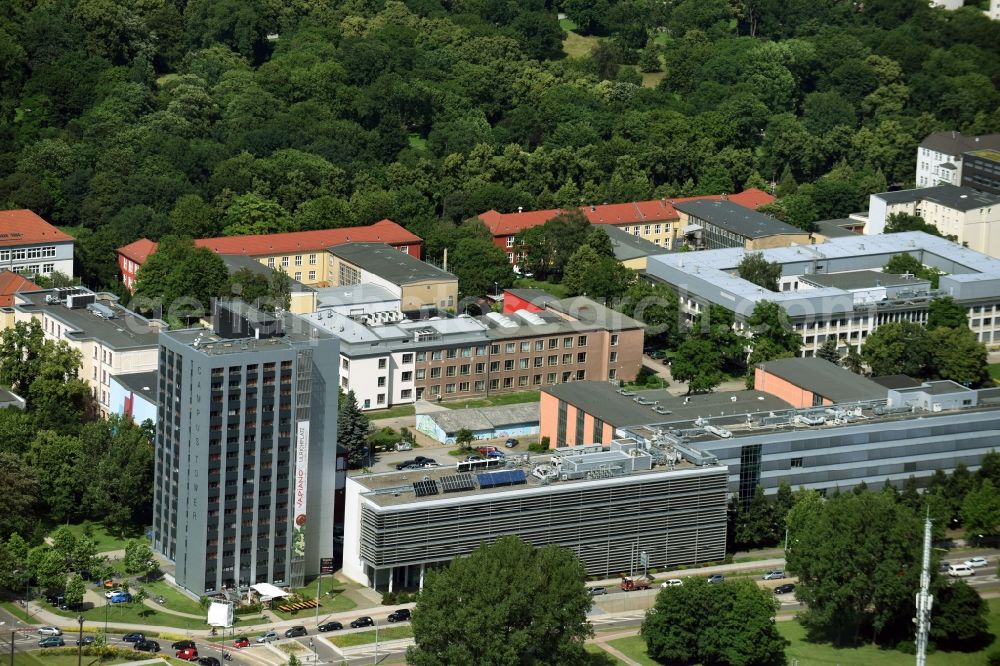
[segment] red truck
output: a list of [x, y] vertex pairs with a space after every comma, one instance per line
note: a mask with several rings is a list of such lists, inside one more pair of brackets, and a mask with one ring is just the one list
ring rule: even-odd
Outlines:
[[635, 578], [625, 577], [621, 579], [620, 587], [622, 591], [629, 591], [650, 589], [651, 585], [651, 581], [644, 577], [637, 577]]

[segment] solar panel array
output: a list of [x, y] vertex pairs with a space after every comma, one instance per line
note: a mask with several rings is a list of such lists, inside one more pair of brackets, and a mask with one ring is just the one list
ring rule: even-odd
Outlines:
[[413, 487], [416, 497], [420, 497], [436, 495], [439, 493], [438, 487], [436, 482], [432, 480], [421, 480], [413, 483]]
[[496, 472], [477, 474], [479, 485], [481, 489], [503, 486], [522, 484], [526, 483], [526, 477], [523, 470], [508, 470]]
[[457, 474], [459, 475], [444, 476], [439, 479], [444, 493], [466, 491], [475, 489], [475, 483], [471, 474]]

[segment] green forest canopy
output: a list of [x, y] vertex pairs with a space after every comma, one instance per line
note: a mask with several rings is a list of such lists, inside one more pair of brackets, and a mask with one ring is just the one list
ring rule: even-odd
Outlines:
[[[845, 0], [679, 0], [560, 1], [319, 0], [19, 0], [0, 7], [0, 205], [29, 208], [76, 234], [83, 279], [93, 287], [115, 283], [115, 248], [141, 236], [212, 235], [244, 229], [300, 229], [369, 223], [390, 216], [426, 239], [431, 260], [456, 239], [454, 224], [488, 209], [514, 210], [739, 190], [748, 182], [781, 180], [784, 194], [770, 212], [799, 225], [856, 211], [871, 191], [912, 180], [916, 145], [928, 132], [952, 128], [968, 133], [1000, 132], [1000, 27], [972, 6], [952, 12], [929, 8], [924, 0], [869, 0], [862, 6]], [[590, 56], [565, 58], [556, 12], [567, 12], [580, 31], [601, 39]], [[645, 67], [659, 56], [665, 74], [655, 89], [637, 85], [640, 53]]]

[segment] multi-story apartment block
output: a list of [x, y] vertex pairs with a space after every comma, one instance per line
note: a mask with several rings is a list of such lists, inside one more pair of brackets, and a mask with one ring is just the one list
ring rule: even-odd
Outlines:
[[1000, 196], [977, 191], [971, 188], [940, 184], [940, 186], [871, 194], [865, 234], [882, 234], [892, 214], [901, 213], [918, 215], [926, 222], [936, 227], [942, 235], [952, 237], [960, 244], [995, 257], [1000, 257]]
[[30, 210], [0, 210], [0, 270], [9, 270], [26, 276], [41, 275], [48, 276], [57, 271], [70, 277], [74, 277], [73, 266], [73, 253], [74, 239], [50, 224]]
[[196, 329], [165, 332], [160, 336], [153, 520], [153, 547], [176, 564], [176, 583], [200, 595], [264, 582], [293, 587], [303, 586], [304, 576], [319, 574], [321, 558], [333, 557], [335, 494], [344, 484], [336, 462], [336, 438], [338, 345], [336, 338], [291, 315], [276, 318], [237, 301], [216, 303], [212, 330]]
[[[802, 354], [811, 357], [829, 337], [839, 341], [842, 354], [851, 346], [860, 345], [876, 327], [890, 321], [926, 322], [929, 302], [936, 296], [951, 296], [968, 311], [969, 325], [980, 341], [987, 345], [1000, 345], [1000, 260], [921, 231], [890, 234], [831, 238], [824, 244], [762, 250], [765, 259], [783, 266], [778, 291], [771, 291], [738, 277], [737, 267], [747, 252], [738, 248], [666, 255], [650, 258], [647, 275], [673, 286], [679, 294], [682, 314], [689, 320], [713, 303], [734, 312], [738, 329], [760, 301], [770, 301], [781, 305], [804, 342]], [[882, 267], [894, 256], [905, 254], [918, 258], [924, 265], [942, 270], [938, 289], [931, 289], [929, 282], [912, 277], [883, 274]]]
[[[391, 220], [385, 219], [367, 226], [247, 236], [231, 236], [195, 240], [195, 246], [205, 247], [218, 254], [251, 257], [268, 267], [284, 270], [293, 280], [308, 286], [328, 286], [328, 276], [330, 272], [328, 248], [351, 242], [369, 242], [384, 243], [419, 259], [421, 255], [422, 239]], [[133, 290], [138, 269], [155, 249], [157, 244], [145, 238], [118, 249], [119, 267], [124, 284]]]
[[[579, 210], [591, 224], [611, 225], [668, 250], [677, 249], [683, 240], [682, 223], [674, 204], [698, 200], [720, 200], [724, 198], [736, 204], [753, 210], [774, 200], [773, 196], [754, 187], [739, 193], [728, 195], [712, 195], [611, 204], [581, 206]], [[559, 209], [524, 211], [520, 209], [515, 213], [501, 213], [495, 210], [484, 212], [478, 216], [491, 231], [496, 246], [505, 250], [511, 263], [516, 266], [519, 260], [515, 236], [522, 230], [543, 224], [557, 215], [571, 211]]]
[[[362, 409], [375, 409], [427, 399], [467, 398], [523, 390], [583, 379], [632, 381], [640, 369], [644, 329], [641, 323], [585, 298], [548, 301], [539, 312], [521, 311], [504, 315], [494, 312], [478, 318], [467, 316], [408, 320], [397, 308], [380, 311], [366, 310], [363, 303], [355, 303], [356, 312], [344, 314], [343, 306], [325, 308], [304, 317], [340, 338], [341, 387], [346, 391], [353, 390]], [[369, 298], [382, 299], [382, 295], [374, 293]]]
[[157, 338], [159, 331], [167, 327], [163, 321], [148, 319], [120, 306], [115, 296], [104, 293], [97, 294], [82, 287], [71, 287], [19, 293], [14, 296], [14, 322], [37, 320], [41, 325], [47, 339], [63, 341], [81, 353], [82, 361], [80, 376], [90, 387], [100, 415], [105, 416], [113, 412], [111, 398], [111, 378], [117, 375], [156, 370], [157, 364]]
[[957, 186], [970, 184], [965, 182], [963, 170], [966, 152], [987, 149], [1000, 150], [1000, 133], [981, 136], [964, 136], [959, 132], [934, 132], [927, 136], [918, 147], [915, 182], [917, 187], [931, 187], [944, 184]]

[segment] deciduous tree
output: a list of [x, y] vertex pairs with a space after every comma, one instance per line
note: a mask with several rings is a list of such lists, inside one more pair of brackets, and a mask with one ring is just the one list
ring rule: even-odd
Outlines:
[[989, 479], [984, 479], [978, 488], [966, 494], [961, 506], [961, 519], [967, 538], [973, 541], [978, 541], [981, 536], [995, 534], [1000, 526], [1000, 493]]
[[654, 607], [647, 613], [640, 632], [647, 646], [647, 654], [659, 663], [683, 665], [692, 664], [731, 664], [745, 666], [771, 666], [785, 663], [784, 651], [788, 643], [778, 632], [773, 618], [779, 606], [773, 594], [750, 580], [726, 581], [720, 584], [709, 584], [705, 578], [693, 576], [685, 580], [684, 585], [664, 588], [658, 593]]
[[[407, 662], [416, 666], [450, 666], [454, 664], [478, 664], [486, 666], [521, 663], [548, 664], [586, 663], [583, 640], [594, 631], [587, 619], [591, 598], [584, 584], [585, 574], [583, 564], [568, 550], [552, 545], [537, 549], [514, 536], [503, 536], [492, 544], [484, 544], [467, 557], [455, 558], [446, 568], [429, 572], [413, 613], [412, 625], [416, 644], [407, 651]], [[483, 585], [484, 576], [488, 580], [504, 581], [504, 585]]]
[[861, 349], [861, 356], [870, 368], [873, 375], [907, 374], [913, 377], [923, 377], [928, 360], [927, 332], [921, 325], [910, 322], [889, 322], [878, 327], [869, 335]]
[[776, 292], [780, 288], [778, 284], [782, 274], [782, 265], [777, 262], [767, 262], [762, 252], [752, 252], [744, 255], [737, 268], [740, 277], [768, 290]]
[[785, 568], [800, 579], [795, 595], [808, 606], [800, 621], [814, 639], [832, 642], [836, 645], [852, 645], [866, 639], [894, 643], [912, 632], [912, 592], [917, 586], [920, 572], [921, 522], [912, 511], [881, 492], [864, 491], [859, 493], [841, 493], [826, 501], [813, 494], [797, 502], [788, 515], [790, 543]]

